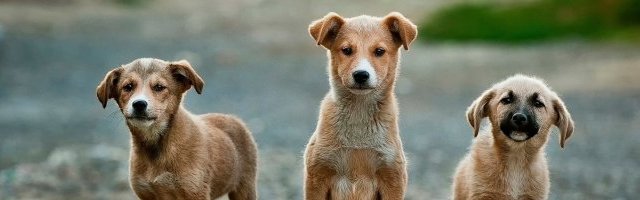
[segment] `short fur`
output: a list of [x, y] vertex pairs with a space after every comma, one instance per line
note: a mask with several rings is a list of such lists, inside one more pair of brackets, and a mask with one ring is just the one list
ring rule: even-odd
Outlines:
[[[400, 47], [407, 49], [416, 36], [417, 32], [416, 26], [399, 13], [393, 12], [383, 18], [364, 16], [349, 18], [343, 18], [333, 12], [312, 23], [309, 28], [310, 35], [316, 40], [317, 44], [326, 48], [329, 59], [328, 71], [331, 89], [321, 103], [319, 121], [305, 151], [305, 199], [351, 199], [355, 200], [374, 199], [404, 199], [407, 182], [406, 162], [397, 124], [398, 112], [394, 90], [400, 57]], [[365, 86], [355, 86], [352, 74], [355, 67], [364, 61], [373, 68], [376, 82]], [[373, 55], [377, 48], [383, 48], [386, 52], [381, 56]], [[343, 48], [352, 48], [352, 55], [343, 54]]]
[[[242, 121], [234, 116], [222, 114], [213, 114], [195, 115], [186, 110], [181, 103], [185, 93], [192, 86], [201, 94], [204, 82], [187, 61], [169, 62], [157, 59], [143, 58], [111, 70], [97, 88], [97, 95], [104, 108], [110, 98], [115, 99], [126, 119], [132, 137], [130, 159], [130, 184], [136, 195], [141, 199], [214, 199], [228, 193], [230, 199], [256, 200], [256, 185], [257, 151], [255, 142], [250, 132]], [[130, 101], [142, 94], [148, 99], [149, 107], [145, 117], [136, 116], [130, 110]], [[126, 90], [127, 85], [132, 86], [130, 91]]]
[[[483, 93], [467, 110], [467, 118], [474, 130], [475, 139], [469, 152], [459, 164], [453, 180], [453, 199], [457, 200], [476, 199], [492, 199], [496, 200], [507, 199], [547, 199], [550, 185], [548, 168], [544, 150], [550, 130], [554, 125], [560, 128], [560, 144], [563, 148], [566, 141], [571, 135], [573, 131], [573, 121], [563, 102], [556, 93], [549, 89], [544, 82], [538, 79], [521, 75], [516, 75], [494, 85]], [[517, 111], [527, 110], [531, 112], [531, 122], [537, 125], [538, 131], [525, 140], [519, 141], [510, 138], [514, 133], [504, 133], [500, 127], [506, 123], [503, 119]], [[488, 117], [492, 127], [480, 130], [481, 121], [484, 117]], [[544, 106], [534, 106], [532, 101], [538, 101]]]

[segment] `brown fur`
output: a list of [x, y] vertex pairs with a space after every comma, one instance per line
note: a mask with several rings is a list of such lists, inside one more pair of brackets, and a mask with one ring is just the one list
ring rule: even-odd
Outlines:
[[[487, 90], [468, 108], [467, 118], [474, 130], [475, 139], [467, 156], [460, 162], [453, 180], [453, 200], [476, 199], [547, 199], [550, 185], [548, 167], [544, 152], [544, 148], [551, 128], [554, 125], [560, 128], [560, 146], [564, 147], [565, 142], [571, 135], [573, 131], [573, 122], [570, 115], [561, 99], [540, 80], [520, 75], [511, 77]], [[545, 106], [532, 108], [537, 116], [535, 120], [539, 125], [539, 130], [537, 134], [527, 140], [517, 142], [503, 134], [500, 128], [501, 119], [506, 115], [514, 110], [514, 105], [501, 103], [501, 100], [509, 91], [522, 102], [536, 92], [540, 100]], [[481, 120], [485, 117], [489, 117], [491, 127], [485, 130], [480, 131]]]
[[[316, 130], [310, 139], [305, 152], [305, 199], [351, 199], [355, 200], [372, 199], [403, 199], [407, 182], [406, 162], [397, 124], [398, 110], [394, 90], [400, 54], [399, 48], [403, 45], [406, 50], [417, 35], [417, 27], [399, 13], [391, 13], [383, 18], [364, 16], [349, 18], [343, 18], [334, 13], [330, 13], [323, 18], [311, 23], [308, 31], [318, 44], [326, 48], [329, 59], [329, 69], [331, 90], [325, 97], [321, 104], [319, 121]], [[376, 84], [367, 89], [354, 89], [351, 73], [361, 59], [366, 59], [375, 71]], [[375, 48], [383, 48], [387, 52], [382, 56], [374, 56]], [[346, 55], [341, 52], [346, 46], [353, 49], [353, 55]]]
[[[130, 184], [136, 195], [141, 199], [214, 199], [228, 193], [230, 199], [256, 199], [256, 170], [257, 166], [256, 145], [250, 132], [241, 120], [231, 115], [217, 114], [193, 115], [182, 106], [182, 97], [192, 85], [197, 92], [201, 93], [204, 83], [187, 61], [170, 62], [147, 58], [139, 59], [110, 71], [97, 88], [97, 95], [104, 108], [110, 98], [115, 99], [127, 121], [132, 138], [130, 160]], [[131, 98], [138, 95], [146, 95], [150, 102], [149, 116], [156, 119], [149, 122], [142, 122], [132, 119], [128, 108]], [[122, 88], [131, 83], [133, 88], [130, 92]], [[157, 84], [166, 87], [159, 91], [154, 90]]]

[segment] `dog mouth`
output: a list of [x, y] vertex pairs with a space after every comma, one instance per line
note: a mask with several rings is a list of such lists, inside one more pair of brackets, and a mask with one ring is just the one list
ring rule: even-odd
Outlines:
[[346, 88], [355, 93], [367, 93], [372, 90], [376, 88], [366, 84], [354, 84], [346, 87]]
[[157, 119], [157, 117], [145, 116], [141, 116], [137, 115], [135, 116], [131, 116], [125, 117], [128, 119], [126, 120], [141, 121], [153, 121]]
[[521, 142], [526, 141], [538, 134], [539, 128], [538, 124], [534, 121], [529, 122], [525, 125], [521, 125], [515, 124], [510, 122], [511, 117], [508, 117], [501, 121], [500, 125], [500, 129], [505, 136], [512, 140], [517, 142]]
[[520, 142], [524, 141], [530, 138], [527, 133], [524, 132], [514, 131], [510, 134], [509, 133], [509, 138], [510, 138], [515, 141]]
[[354, 85], [356, 86], [347, 87], [351, 90], [371, 90], [376, 88], [370, 86], [364, 85]]
[[358, 95], [364, 95], [370, 93], [374, 88], [369, 86], [361, 85], [357, 85], [355, 86], [347, 87], [348, 90], [352, 93]]
[[501, 128], [502, 132], [509, 138], [514, 141], [518, 142], [522, 142], [530, 139], [536, 135], [538, 131], [537, 127], [532, 125], [523, 127], [515, 127], [508, 125], [504, 126], [504, 124]]

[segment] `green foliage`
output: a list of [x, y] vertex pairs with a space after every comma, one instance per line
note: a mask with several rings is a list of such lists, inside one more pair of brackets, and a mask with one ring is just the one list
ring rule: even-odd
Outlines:
[[420, 36], [428, 40], [451, 40], [464, 41], [475, 40], [514, 43], [535, 41], [566, 37], [579, 37], [589, 39], [597, 39], [614, 35], [622, 31], [627, 35], [640, 25], [640, 1], [634, 0], [542, 0], [523, 4], [507, 5], [473, 4], [465, 3], [441, 10], [420, 25]]
[[618, 16], [620, 21], [625, 24], [632, 25], [636, 25], [636, 26], [640, 25], [640, 1], [636, 0], [628, 0], [621, 6], [620, 11]]
[[141, 6], [142, 5], [146, 3], [151, 0], [112, 0], [116, 3], [120, 5], [131, 7]]

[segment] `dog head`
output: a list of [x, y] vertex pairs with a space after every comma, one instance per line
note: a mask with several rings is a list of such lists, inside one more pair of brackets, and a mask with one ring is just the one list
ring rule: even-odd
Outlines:
[[[502, 134], [493, 134], [496, 139], [503, 139], [513, 141], [517, 143], [532, 140], [532, 143], [536, 143], [541, 145], [546, 142], [547, 135], [553, 124], [560, 129], [560, 146], [564, 148], [565, 141], [572, 135], [574, 126], [572, 119], [562, 100], [558, 96], [555, 92], [548, 88], [544, 82], [538, 79], [521, 75], [515, 75], [495, 85], [483, 93], [479, 98], [475, 100], [467, 110], [467, 117], [468, 121], [474, 129], [474, 137], [477, 136], [480, 127], [481, 121], [484, 117], [489, 117], [494, 133], [501, 132]], [[539, 137], [536, 135], [544, 135]]]
[[330, 73], [332, 77], [332, 85], [347, 89], [356, 94], [365, 94], [379, 87], [391, 85], [395, 80], [396, 70], [400, 54], [399, 49], [402, 45], [406, 51], [417, 36], [417, 27], [400, 13], [394, 12], [382, 18], [367, 16], [361, 16], [350, 18], [344, 18], [335, 13], [329, 13], [324, 17], [311, 23], [309, 27], [309, 32], [318, 45], [324, 46], [328, 50], [331, 66]]
[[108, 72], [97, 88], [97, 97], [105, 109], [109, 99], [115, 99], [129, 126], [141, 130], [157, 130], [167, 125], [172, 115], [179, 107], [184, 94], [192, 85], [200, 95], [204, 84], [203, 81], [186, 60], [174, 62], [169, 62], [157, 59], [147, 58], [141, 58], [130, 63], [114, 69]]

